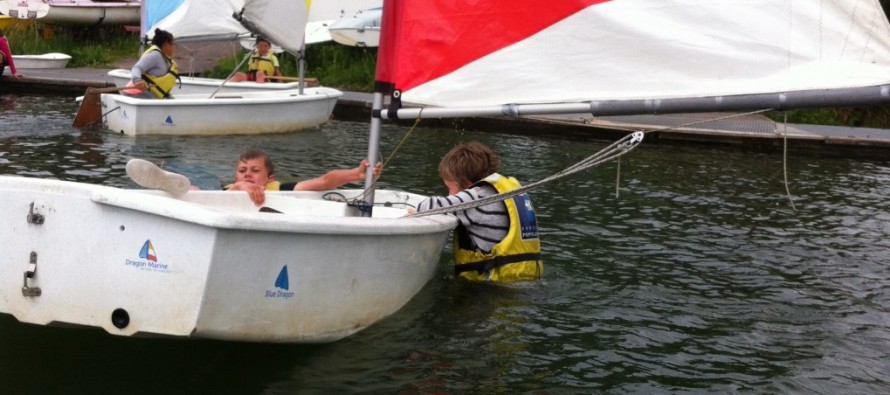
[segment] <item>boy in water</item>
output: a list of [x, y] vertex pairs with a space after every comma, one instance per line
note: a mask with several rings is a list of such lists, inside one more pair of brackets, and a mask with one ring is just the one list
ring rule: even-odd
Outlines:
[[[275, 180], [274, 167], [268, 155], [260, 149], [252, 148], [243, 152], [236, 163], [234, 183], [225, 186], [223, 190], [232, 191], [245, 191], [253, 202], [260, 207], [265, 201], [265, 191], [293, 190], [298, 191], [314, 191], [334, 189], [348, 183], [363, 181], [369, 164], [367, 160], [363, 160], [356, 168], [332, 170], [321, 176], [305, 181], [286, 183], [281, 183]], [[180, 195], [185, 193], [190, 189], [196, 189], [185, 176], [175, 173], [164, 171], [152, 163], [141, 159], [131, 159], [126, 166], [127, 175], [136, 183], [147, 188], [163, 190], [174, 195]], [[374, 170], [374, 177], [380, 174], [382, 163], [377, 163]]]
[[[525, 193], [512, 198], [482, 206], [454, 212], [460, 222], [454, 234], [454, 250], [455, 274], [470, 281], [512, 282], [538, 279], [542, 276], [543, 264], [540, 255], [540, 241], [538, 237], [536, 218], [529, 197]], [[418, 205], [417, 212], [455, 205], [518, 189], [520, 185], [516, 179], [498, 174], [499, 157], [485, 145], [477, 142], [457, 145], [443, 157], [439, 165], [439, 173], [449, 192], [449, 196], [427, 198]]]

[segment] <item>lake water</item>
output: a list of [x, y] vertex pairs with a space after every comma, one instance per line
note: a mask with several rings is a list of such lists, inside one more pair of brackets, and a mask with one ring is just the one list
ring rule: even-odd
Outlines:
[[[469, 284], [447, 278], [451, 255], [449, 247], [442, 256], [440, 272], [402, 311], [347, 339], [324, 345], [278, 345], [168, 339], [117, 338], [100, 330], [27, 326], [6, 315], [0, 316], [0, 393], [85, 393], [383, 394], [794, 393], [817, 394], [890, 394], [890, 161], [790, 156], [787, 170], [795, 211], [786, 196], [781, 155], [708, 147], [644, 144], [620, 162], [620, 194], [616, 198], [616, 164], [602, 165], [530, 193], [539, 215], [545, 261], [544, 280], [515, 287]], [[0, 95], [0, 174], [60, 179], [132, 188], [123, 167], [133, 156], [164, 163], [167, 168], [189, 175], [201, 188], [216, 188], [232, 179], [237, 154], [250, 145], [272, 154], [280, 177], [312, 177], [332, 168], [354, 166], [366, 152], [367, 123], [336, 121], [294, 134], [251, 137], [129, 137], [71, 128], [76, 106], [70, 98]], [[430, 194], [446, 192], [436, 173], [437, 160], [458, 141], [481, 140], [503, 155], [503, 172], [528, 183], [550, 175], [603, 148], [609, 141], [579, 138], [537, 137], [464, 130], [419, 128], [385, 169], [380, 186]], [[382, 150], [387, 156], [409, 128], [385, 125]]]

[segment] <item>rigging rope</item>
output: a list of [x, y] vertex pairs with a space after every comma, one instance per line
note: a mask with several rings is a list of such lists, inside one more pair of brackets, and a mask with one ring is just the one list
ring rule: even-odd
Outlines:
[[600, 164], [620, 157], [637, 147], [643, 140], [644, 132], [635, 132], [625, 136], [599, 151], [579, 162], [563, 170], [543, 179], [514, 190], [459, 204], [452, 206], [439, 208], [421, 212], [413, 216], [420, 217], [454, 212], [482, 206], [508, 199], [539, 187], [545, 184]]
[[[449, 213], [487, 205], [498, 201], [502, 201], [527, 192], [553, 181], [598, 165], [617, 158], [615, 197], [619, 196], [620, 176], [620, 157], [626, 154], [638, 146], [642, 141], [645, 134], [660, 131], [665, 131], [687, 127], [705, 123], [771, 111], [773, 109], [761, 109], [743, 113], [737, 113], [715, 118], [691, 122], [683, 124], [648, 130], [634, 132], [625, 136], [599, 151], [579, 162], [555, 174], [512, 191], [502, 193], [448, 207], [443, 207], [414, 214], [414, 218]], [[383, 163], [384, 168], [391, 160], [421, 122], [421, 110], [412, 126]], [[350, 200], [340, 195], [343, 200], [355, 202], [364, 199], [367, 194], [367, 190]], [[786, 170], [785, 180], [786, 190], [793, 209], [794, 205], [788, 187]], [[786, 142], [786, 158], [787, 156], [787, 115], [784, 135]], [[371, 184], [371, 188], [376, 185], [379, 175]], [[785, 159], [783, 159], [783, 169], [785, 166]]]
[[784, 113], [783, 130], [783, 169], [784, 183], [787, 196], [792, 209], [796, 212], [796, 207], [795, 207], [788, 183], [787, 166], [787, 112]]

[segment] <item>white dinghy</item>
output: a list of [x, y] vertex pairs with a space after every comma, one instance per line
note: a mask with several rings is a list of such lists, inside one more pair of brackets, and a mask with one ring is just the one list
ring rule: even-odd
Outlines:
[[146, 135], [209, 135], [264, 134], [293, 132], [322, 124], [328, 120], [342, 92], [335, 89], [319, 87], [306, 89], [302, 91], [295, 89], [246, 92], [221, 93], [210, 97], [206, 94], [178, 95], [174, 99], [158, 100], [137, 98], [116, 94], [102, 94], [101, 101], [105, 130], [131, 136]]
[[378, 8], [380, 7], [358, 11], [353, 17], [344, 17], [335, 21], [328, 26], [328, 30], [333, 40], [338, 43], [349, 46], [368, 47], [378, 47], [380, 38], [380, 26], [382, 15], [382, 8]]
[[63, 53], [46, 53], [48, 54], [32, 55], [15, 55], [14, 58], [17, 68], [26, 69], [46, 69], [65, 68], [67, 64], [71, 59], [71, 56]]
[[[157, 335], [262, 342], [330, 342], [354, 333], [391, 314], [408, 302], [433, 277], [448, 231], [455, 226], [454, 217], [405, 218], [405, 204], [416, 203], [422, 196], [400, 192], [377, 192], [378, 201], [389, 201], [393, 207], [375, 207], [372, 218], [356, 216], [358, 211], [344, 203], [324, 200], [322, 192], [268, 192], [265, 206], [281, 212], [260, 212], [243, 193], [216, 191], [191, 191], [179, 198], [160, 191], [122, 189], [62, 181], [0, 176], [0, 215], [5, 225], [0, 232], [4, 262], [0, 267], [0, 310], [22, 322], [45, 325], [78, 325], [103, 328], [111, 334], [127, 336]], [[346, 196], [361, 194], [361, 190], [340, 190]]]
[[104, 1], [82, 0], [0, 0], [0, 12], [11, 17], [21, 19], [38, 19], [41, 23], [52, 24], [89, 25], [115, 25], [138, 24], [140, 20], [140, 0], [110, 0]]
[[[138, 98], [116, 93], [101, 93], [103, 127], [109, 131], [131, 135], [157, 134], [190, 135], [250, 134], [291, 132], [318, 125], [328, 120], [342, 92], [332, 88], [320, 87], [306, 88], [301, 74], [300, 81], [289, 84], [228, 83], [223, 80], [199, 79], [193, 78], [173, 89], [172, 98], [161, 100]], [[173, 7], [147, 22], [144, 34], [151, 35], [156, 27], [171, 32], [178, 42], [216, 40], [237, 40], [252, 33], [261, 34], [287, 52], [301, 54], [308, 11], [306, 3], [298, 0], [250, 1], [209, 0], [203, 1], [185, 0], [179, 3], [151, 1], [146, 3], [146, 8], [159, 7]], [[115, 83], [121, 87], [122, 80], [115, 79]], [[114, 75], [127, 73], [123, 69]]]
[[313, 2], [309, 15], [309, 21], [306, 28], [306, 44], [311, 44], [332, 41], [332, 37], [328, 27], [338, 20], [344, 18], [349, 18], [363, 10], [374, 8], [379, 8], [383, 5], [383, 0], [327, 0]]

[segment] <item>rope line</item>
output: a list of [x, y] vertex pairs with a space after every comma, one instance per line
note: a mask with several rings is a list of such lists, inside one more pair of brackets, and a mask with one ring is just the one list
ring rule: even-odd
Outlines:
[[643, 140], [644, 132], [635, 132], [625, 136], [599, 151], [577, 163], [555, 174], [538, 181], [513, 190], [484, 198], [447, 207], [443, 207], [417, 213], [413, 217], [420, 217], [454, 212], [482, 206], [508, 199], [539, 187], [556, 180], [617, 158], [626, 154], [638, 146]]
[[792, 209], [797, 212], [791, 193], [788, 181], [787, 166], [787, 147], [788, 149], [787, 140], [787, 112], [784, 113], [783, 130], [783, 168], [784, 184], [787, 196]]

